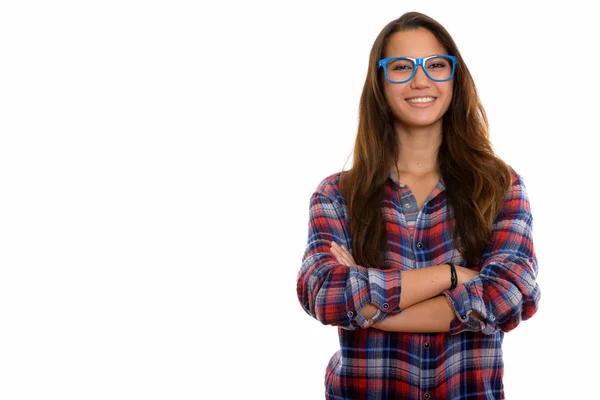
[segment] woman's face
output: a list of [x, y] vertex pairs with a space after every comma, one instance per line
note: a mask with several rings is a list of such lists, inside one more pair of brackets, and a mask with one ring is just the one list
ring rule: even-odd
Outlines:
[[[386, 100], [398, 123], [407, 127], [424, 127], [436, 124], [441, 124], [441, 119], [449, 107], [453, 92], [453, 79], [443, 82], [437, 82], [430, 80], [424, 72], [421, 66], [419, 66], [414, 77], [406, 83], [395, 84], [388, 81], [383, 76], [383, 89]], [[404, 56], [416, 58], [421, 58], [436, 54], [447, 54], [446, 49], [442, 46], [431, 32], [423, 28], [419, 28], [415, 30], [397, 32], [391, 36], [384, 50], [384, 58], [396, 56]], [[414, 99], [421, 99], [418, 103]]]

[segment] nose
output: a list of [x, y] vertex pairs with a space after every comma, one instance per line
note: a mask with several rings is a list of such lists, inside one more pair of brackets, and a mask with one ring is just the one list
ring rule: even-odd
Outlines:
[[416, 69], [415, 76], [411, 79], [410, 83], [410, 87], [416, 89], [421, 88], [425, 88], [429, 87], [430, 83], [429, 79], [425, 73], [423, 64], [421, 65], [416, 67]]

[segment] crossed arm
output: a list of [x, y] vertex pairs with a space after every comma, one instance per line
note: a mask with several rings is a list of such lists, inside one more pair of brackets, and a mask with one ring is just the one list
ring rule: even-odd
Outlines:
[[[401, 271], [401, 277], [403, 288], [400, 300], [400, 308], [404, 311], [387, 317], [381, 321], [374, 323], [373, 327], [382, 330], [400, 332], [448, 332], [455, 315], [442, 292], [451, 286], [449, 265], [445, 264], [415, 270]], [[331, 244], [331, 251], [339, 263], [348, 266], [356, 263], [344, 245], [338, 245], [334, 240]], [[458, 284], [462, 284], [477, 276], [478, 272], [456, 265]], [[373, 317], [377, 311], [377, 306], [368, 303], [360, 312], [363, 317], [369, 319]], [[474, 312], [473, 316], [480, 319], [482, 317]]]
[[499, 330], [507, 332], [513, 329], [523, 320], [530, 318], [537, 310], [541, 292], [536, 282], [538, 268], [532, 238], [532, 217], [523, 181], [515, 175], [513, 182], [493, 223], [491, 239], [482, 254], [478, 272], [457, 266], [458, 286], [450, 291], [450, 272], [447, 264], [436, 265], [410, 270], [368, 268], [355, 264], [349, 252], [332, 247], [332, 242], [344, 244], [347, 248], [351, 243], [346, 211], [336, 192], [324, 193], [322, 187], [311, 196], [308, 240], [297, 282], [298, 299], [306, 312], [323, 324], [337, 326], [348, 330], [373, 327], [387, 331], [420, 332], [447, 331], [454, 335], [466, 330], [492, 334]]

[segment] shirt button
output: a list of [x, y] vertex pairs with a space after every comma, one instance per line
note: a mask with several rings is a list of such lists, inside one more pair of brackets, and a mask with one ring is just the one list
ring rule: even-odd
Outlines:
[[424, 246], [422, 242], [418, 242], [420, 243], [417, 243], [417, 248], [419, 249], [423, 249]]
[[384, 303], [383, 302], [382, 307], [387, 310], [389, 308], [389, 304], [388, 303]]
[[424, 399], [426, 399], [426, 400], [430, 399], [430, 395], [429, 393], [425, 393], [424, 395]]
[[468, 317], [464, 314], [460, 316], [462, 317], [461, 318], [464, 320], [468, 319], [466, 318]]
[[429, 349], [430, 347], [430, 345], [427, 341], [424, 345], [425, 350], [426, 349]]
[[352, 311], [349, 311], [347, 314], [348, 317], [352, 318], [353, 316], [354, 315]]
[[410, 203], [407, 203], [403, 206], [407, 209], [410, 208]]

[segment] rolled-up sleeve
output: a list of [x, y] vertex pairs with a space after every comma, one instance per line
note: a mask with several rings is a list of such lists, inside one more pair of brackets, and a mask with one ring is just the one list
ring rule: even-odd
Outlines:
[[[470, 281], [451, 290], [444, 291], [449, 304], [456, 316], [450, 327], [450, 334], [456, 334], [466, 330], [473, 331], [480, 331], [486, 334], [492, 334], [500, 330], [507, 332], [513, 329], [523, 320], [530, 318], [537, 311], [540, 297], [540, 290], [536, 280], [538, 271], [537, 258], [534, 250], [532, 234], [532, 217], [529, 201], [522, 178], [513, 172], [513, 182], [493, 223], [491, 239], [482, 255], [480, 274]], [[482, 318], [474, 316], [473, 312], [478, 313]]]
[[[374, 323], [382, 320], [386, 315], [400, 312], [399, 304], [401, 288], [400, 271], [363, 267], [359, 265], [346, 266], [338, 262], [330, 249], [331, 240], [345, 247], [352, 252], [347, 220], [342, 205], [336, 200], [315, 191], [310, 200], [308, 239], [297, 281], [297, 296], [304, 310], [323, 324], [337, 326], [345, 329], [368, 328]], [[364, 318], [360, 313], [363, 307], [371, 302], [378, 308], [376, 314], [370, 319]]]

